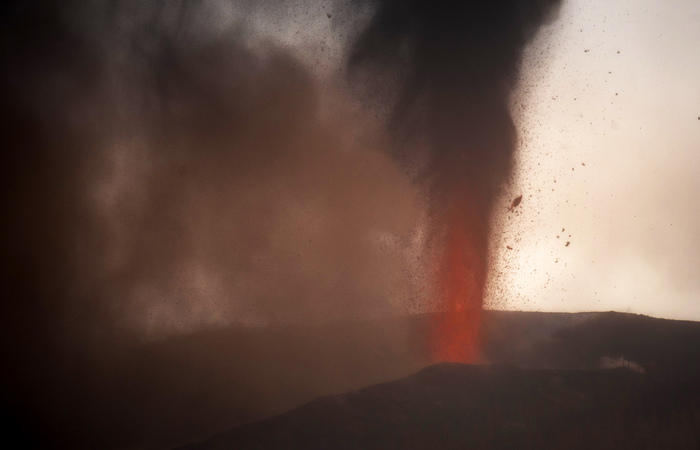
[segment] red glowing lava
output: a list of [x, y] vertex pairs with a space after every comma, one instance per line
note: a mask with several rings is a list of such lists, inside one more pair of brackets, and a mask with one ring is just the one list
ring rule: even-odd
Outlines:
[[479, 342], [485, 275], [485, 263], [481, 250], [480, 234], [467, 213], [461, 212], [452, 215], [446, 234], [445, 246], [437, 281], [443, 307], [446, 312], [437, 317], [432, 339], [433, 358], [438, 361], [469, 363], [477, 362], [479, 355]]

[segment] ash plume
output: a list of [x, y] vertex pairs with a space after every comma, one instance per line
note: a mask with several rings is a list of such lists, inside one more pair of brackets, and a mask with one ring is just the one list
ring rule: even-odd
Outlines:
[[14, 1], [2, 5], [0, 24], [0, 118], [5, 151], [1, 155], [2, 249], [2, 353], [11, 368], [4, 374], [5, 398], [27, 405], [30, 417], [37, 410], [60, 416], [68, 392], [80, 391], [75, 372], [86, 379], [95, 376], [95, 367], [130, 346], [208, 327], [307, 324], [397, 314], [422, 294], [424, 262], [420, 257], [424, 186], [428, 186], [430, 235], [440, 236], [455, 207], [476, 256], [468, 256], [469, 274], [477, 285], [486, 277], [486, 244], [494, 194], [510, 170], [515, 134], [507, 106], [523, 46], [558, 3], [554, 1], [451, 2], [447, 1], [297, 2], [300, 18], [327, 6], [332, 48], [341, 66], [349, 61], [349, 89], [343, 70], [317, 73], [304, 55], [321, 51], [311, 44], [298, 54], [286, 30], [277, 42], [255, 27], [259, 18], [267, 32], [280, 28], [292, 6], [279, 2], [171, 1]]
[[383, 85], [394, 93], [389, 97], [390, 126], [400, 140], [397, 146], [404, 144], [411, 149], [411, 141], [425, 142], [431, 153], [431, 158], [423, 173], [430, 183], [435, 200], [451, 195], [455, 186], [466, 183], [476, 196], [479, 207], [488, 210], [494, 195], [511, 168], [516, 133], [508, 106], [510, 95], [514, 88], [522, 51], [541, 24], [555, 16], [560, 0], [501, 0], [493, 2], [469, 1], [387, 1], [377, 1], [377, 12], [352, 49], [350, 62], [362, 82], [373, 87]]

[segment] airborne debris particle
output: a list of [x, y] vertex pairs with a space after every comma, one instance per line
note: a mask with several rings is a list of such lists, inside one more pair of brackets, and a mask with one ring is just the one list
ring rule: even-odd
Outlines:
[[508, 250], [511, 250], [514, 249], [510, 246], [506, 246]]
[[510, 210], [512, 210], [520, 204], [522, 200], [523, 196], [521, 195], [520, 195], [513, 200], [511, 206], [510, 205]]
[[582, 166], [585, 166], [585, 163], [582, 163]]
[[565, 245], [565, 247], [567, 247], [571, 244], [570, 243], [568, 240]]

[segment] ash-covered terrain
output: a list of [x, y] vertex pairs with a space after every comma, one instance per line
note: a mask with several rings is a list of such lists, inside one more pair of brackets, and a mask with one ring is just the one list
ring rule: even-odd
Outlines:
[[11, 392], [3, 396], [4, 419], [18, 448], [166, 449], [192, 443], [192, 448], [562, 448], [697, 448], [700, 398], [700, 324], [619, 313], [551, 313], [484, 311], [480, 366], [432, 363], [429, 348], [420, 346], [435, 320], [430, 315], [320, 326], [265, 328], [226, 328], [183, 335], [124, 350], [118, 358], [83, 364], [61, 374], [44, 374], [52, 383], [37, 386], [37, 398], [13, 397]]
[[[507, 366], [483, 366], [441, 362], [404, 379], [363, 389], [353, 393], [323, 398], [272, 419], [239, 427], [197, 444], [180, 447], [181, 450], [212, 449], [387, 449], [542, 448], [547, 449], [600, 448], [697, 448], [700, 413], [697, 387], [685, 386], [664, 390], [647, 385], [644, 376], [622, 368], [607, 370], [568, 370], [518, 369]], [[681, 389], [685, 395], [682, 402], [677, 402]]]
[[700, 445], [700, 364], [699, 323], [678, 322], [617, 313], [587, 314], [555, 314], [504, 312], [493, 311], [486, 315], [485, 360], [513, 365], [473, 365], [446, 363], [433, 365], [400, 380], [377, 385], [342, 395], [323, 397], [277, 417], [232, 429], [199, 443], [185, 446], [180, 450], [249, 449], [504, 449], [508, 448], [579, 449], [603, 448], [618, 449], [655, 448], [694, 449]]

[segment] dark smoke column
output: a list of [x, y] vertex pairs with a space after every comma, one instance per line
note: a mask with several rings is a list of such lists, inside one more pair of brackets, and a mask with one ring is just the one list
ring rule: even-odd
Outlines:
[[[467, 1], [437, 0], [379, 0], [377, 4], [377, 13], [356, 44], [350, 65], [364, 83], [381, 85], [381, 79], [398, 81], [392, 85], [399, 92], [391, 101], [392, 116], [391, 125], [397, 138], [397, 147], [421, 140], [427, 142], [432, 158], [424, 174], [431, 196], [430, 215], [433, 239], [439, 240], [443, 249], [436, 278], [441, 304], [446, 314], [440, 318], [431, 339], [435, 360], [470, 362], [477, 360], [480, 317], [487, 270], [489, 226], [495, 196], [498, 188], [510, 172], [515, 145], [516, 132], [509, 110], [509, 99], [514, 86], [523, 48], [539, 27], [557, 8], [560, 0], [489, 0]], [[400, 157], [410, 156], [399, 150]]]

